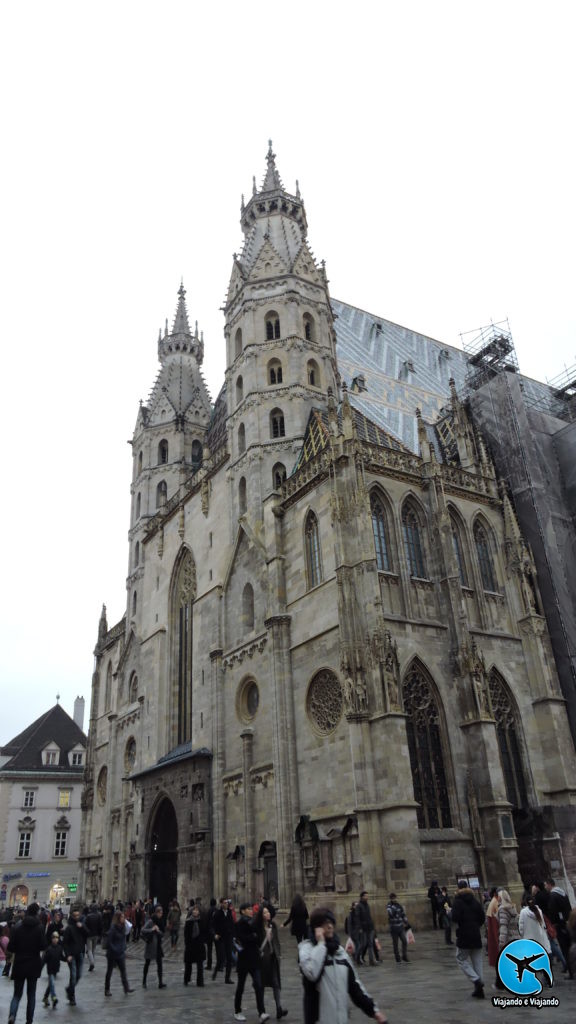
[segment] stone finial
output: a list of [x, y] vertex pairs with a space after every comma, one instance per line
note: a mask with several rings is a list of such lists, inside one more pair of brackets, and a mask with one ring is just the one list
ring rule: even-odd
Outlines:
[[185, 300], [186, 292], [182, 279], [178, 294], [178, 304], [173, 327], [173, 334], [179, 333], [190, 334], [186, 304]]
[[108, 631], [106, 608], [106, 604], [103, 604], [101, 613], [99, 621], [98, 634], [98, 640], [99, 642], [104, 639]]

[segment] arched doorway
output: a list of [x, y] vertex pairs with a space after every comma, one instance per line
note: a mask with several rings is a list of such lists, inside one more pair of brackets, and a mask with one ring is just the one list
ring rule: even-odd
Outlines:
[[10, 905], [13, 907], [25, 907], [28, 905], [29, 893], [29, 888], [21, 883], [13, 888], [10, 894]]
[[149, 854], [150, 858], [149, 893], [151, 897], [162, 905], [166, 911], [170, 900], [177, 897], [177, 863], [178, 829], [175, 811], [172, 802], [165, 797], [157, 808], [150, 833]]

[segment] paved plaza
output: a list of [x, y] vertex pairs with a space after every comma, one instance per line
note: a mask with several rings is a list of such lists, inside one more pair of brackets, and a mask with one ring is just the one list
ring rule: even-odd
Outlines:
[[[392, 958], [391, 943], [387, 934], [381, 934], [383, 963], [373, 968], [360, 967], [360, 977], [387, 1015], [391, 1024], [453, 1024], [499, 1022], [574, 1024], [576, 1017], [576, 984], [557, 974], [554, 988], [548, 994], [559, 999], [559, 1007], [498, 1009], [492, 1005], [492, 970], [485, 964], [486, 999], [482, 1001], [470, 998], [471, 986], [455, 964], [455, 948], [444, 945], [442, 931], [417, 933], [415, 946], [410, 948], [411, 963], [397, 966]], [[174, 1024], [233, 1024], [233, 986], [224, 984], [222, 974], [215, 983], [207, 975], [205, 988], [184, 987], [181, 938], [177, 953], [164, 959], [166, 989], [158, 990], [154, 963], [148, 976], [148, 989], [141, 988], [143, 943], [128, 946], [128, 977], [136, 992], [124, 996], [117, 970], [112, 977], [112, 998], [104, 998], [105, 955], [99, 950], [95, 972], [84, 974], [77, 992], [77, 1007], [69, 1007], [64, 993], [68, 972], [64, 964], [57, 983], [59, 1003], [55, 1010], [44, 1008], [41, 1001], [46, 982], [44, 972], [39, 983], [35, 1022], [39, 1024], [121, 1024], [137, 1024], [143, 1019]], [[288, 1010], [287, 1024], [303, 1024], [301, 979], [296, 965], [296, 941], [280, 927], [282, 947], [282, 1002]], [[13, 984], [6, 979], [0, 978], [0, 1024], [6, 1024]], [[249, 1024], [258, 1024], [253, 988], [247, 986], [242, 1007]], [[266, 990], [266, 1006], [271, 1022], [277, 1018], [271, 991]], [[18, 1010], [17, 1024], [25, 1024], [25, 996]], [[355, 1024], [367, 1018], [354, 1007], [350, 1019]]]

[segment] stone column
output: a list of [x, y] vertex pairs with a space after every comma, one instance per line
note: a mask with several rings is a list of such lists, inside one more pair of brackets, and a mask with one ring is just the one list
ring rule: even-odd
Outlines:
[[212, 793], [213, 823], [213, 865], [212, 890], [217, 897], [226, 892], [227, 884], [225, 839], [226, 841], [224, 802], [222, 776], [225, 769], [225, 746], [223, 696], [224, 690], [224, 676], [222, 660], [223, 649], [217, 648], [210, 652], [211, 666], [212, 705], [213, 725], [213, 756]]
[[273, 728], [274, 769], [276, 800], [279, 898], [281, 905], [285, 904], [302, 885], [300, 858], [296, 857], [295, 830], [299, 815], [299, 802], [296, 749], [295, 744], [295, 722], [290, 651], [290, 615], [276, 615], [266, 620], [265, 625], [272, 638], [272, 690], [276, 715]]
[[255, 884], [254, 871], [256, 867], [254, 801], [251, 772], [253, 765], [253, 728], [246, 728], [241, 732], [243, 765], [243, 788], [245, 837], [246, 898], [253, 900], [255, 896]]

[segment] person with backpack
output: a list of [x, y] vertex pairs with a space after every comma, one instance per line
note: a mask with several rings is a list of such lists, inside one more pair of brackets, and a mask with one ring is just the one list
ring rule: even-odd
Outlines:
[[299, 946], [299, 962], [304, 981], [304, 1024], [348, 1024], [349, 1011], [348, 998], [369, 1017], [381, 1024], [386, 1024], [388, 1018], [377, 1006], [358, 978], [351, 959], [342, 946], [335, 932], [335, 918], [330, 908], [318, 907], [310, 914], [311, 939], [303, 941]]

